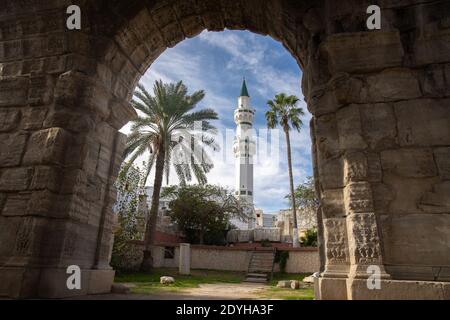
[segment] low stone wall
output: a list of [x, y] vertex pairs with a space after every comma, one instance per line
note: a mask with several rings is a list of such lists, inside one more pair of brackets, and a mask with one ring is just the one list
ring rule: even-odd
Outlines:
[[[247, 271], [253, 248], [246, 248], [215, 246], [197, 245], [191, 245], [191, 269], [198, 269], [220, 270], [233, 271]], [[319, 254], [317, 248], [282, 248], [289, 251], [289, 257], [286, 264], [286, 273], [311, 273], [319, 271]], [[156, 268], [166, 267], [169, 268], [178, 268], [179, 262], [179, 246], [176, 244], [161, 244], [153, 248], [153, 261]], [[121, 262], [121, 266], [128, 270], [138, 270], [142, 259], [143, 244], [139, 241], [133, 241], [128, 244], [128, 253]], [[274, 265], [274, 272], [279, 272], [279, 264]]]
[[[191, 245], [191, 269], [198, 269], [222, 270], [233, 271], [247, 271], [252, 251], [251, 249], [244, 249], [229, 247], [213, 246]], [[286, 265], [286, 273], [311, 273], [319, 271], [319, 254], [317, 248], [289, 248], [289, 258]], [[171, 245], [155, 247], [153, 254], [155, 267], [178, 267], [179, 251], [179, 247], [175, 245], [174, 254], [174, 258], [164, 258], [164, 253], [167, 247], [174, 246], [172, 243]], [[274, 270], [275, 272], [279, 271], [279, 267], [276, 263]]]
[[[318, 272], [320, 269], [319, 254], [316, 248], [301, 248], [297, 249], [291, 249], [289, 252], [289, 257], [286, 264], [286, 273], [309, 273]], [[279, 267], [280, 266], [276, 265], [275, 271], [279, 271]]]

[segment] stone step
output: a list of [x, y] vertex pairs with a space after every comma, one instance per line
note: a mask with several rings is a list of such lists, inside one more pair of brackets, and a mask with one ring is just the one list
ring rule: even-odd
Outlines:
[[251, 277], [247, 277], [244, 281], [244, 282], [259, 283], [267, 283], [267, 279]]
[[271, 259], [270, 261], [268, 260], [263, 261], [259, 260], [253, 260], [250, 262], [255, 263], [268, 264], [272, 264], [273, 262]]
[[272, 267], [272, 263], [251, 263], [250, 266], [259, 266], [268, 267]]
[[260, 278], [267, 278], [267, 274], [265, 273], [247, 273], [247, 277]]
[[263, 266], [270, 267], [272, 266], [272, 262], [268, 263], [263, 263], [253, 262], [249, 264], [251, 265], [249, 266]]
[[251, 269], [250, 268], [249, 273], [271, 273], [272, 271], [273, 270], [263, 269]]
[[255, 267], [252, 267], [247, 271], [251, 272], [260, 273], [260, 272], [264, 273], [268, 273], [272, 272], [272, 268]]
[[272, 261], [273, 259], [273, 257], [254, 257], [251, 259], [255, 260], [268, 261]]

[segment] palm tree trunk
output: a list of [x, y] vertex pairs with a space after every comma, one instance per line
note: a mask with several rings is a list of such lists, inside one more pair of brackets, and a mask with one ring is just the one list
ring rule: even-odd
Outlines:
[[292, 206], [293, 218], [293, 224], [294, 222], [293, 231], [293, 247], [299, 247], [298, 230], [298, 228], [296, 210], [295, 196], [294, 189], [293, 174], [292, 169], [292, 165], [291, 146], [290, 142], [289, 129], [285, 128], [284, 130], [286, 138], [287, 148], [288, 167], [290, 184], [290, 189]]
[[165, 158], [165, 151], [163, 146], [161, 146], [158, 152], [156, 160], [155, 172], [154, 187], [152, 198], [151, 207], [147, 223], [145, 232], [144, 245], [143, 258], [140, 269], [144, 272], [149, 271], [153, 266], [153, 261], [152, 254], [151, 250], [154, 242], [156, 231], [157, 222], [159, 207], [160, 191], [162, 186]]

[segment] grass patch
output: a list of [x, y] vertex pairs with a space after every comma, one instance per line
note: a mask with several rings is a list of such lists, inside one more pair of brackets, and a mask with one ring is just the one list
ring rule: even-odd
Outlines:
[[[220, 283], [240, 283], [245, 278], [245, 274], [240, 272], [205, 270], [191, 270], [192, 275], [180, 275], [177, 269], [155, 269], [150, 273], [142, 273], [118, 274], [115, 278], [115, 282], [122, 283], [132, 283], [131, 293], [148, 294], [162, 292], [176, 292], [183, 291], [183, 289], [196, 288], [201, 284]], [[160, 276], [171, 276], [175, 278], [175, 283], [166, 285], [160, 284]]]
[[260, 294], [260, 298], [265, 299], [269, 299], [292, 300], [314, 300], [314, 292], [313, 288], [304, 288], [296, 290], [285, 288], [270, 287], [262, 293]]
[[301, 282], [305, 277], [311, 274], [295, 274], [279, 273], [275, 273], [272, 279], [268, 283], [270, 287], [262, 293], [261, 293], [260, 297], [264, 299], [270, 299], [293, 300], [314, 300], [314, 291], [313, 286], [304, 287], [296, 290], [289, 288], [276, 288], [278, 281], [285, 280], [297, 280]]
[[[245, 273], [241, 272], [206, 270], [191, 270], [192, 275], [179, 275], [177, 269], [163, 268], [165, 269], [153, 269], [151, 273], [127, 273], [117, 274], [114, 282], [131, 284], [130, 292], [138, 294], [157, 294], [182, 293], [192, 288], [198, 288], [200, 284], [229, 283], [241, 283], [245, 278]], [[267, 288], [259, 292], [255, 297], [261, 299], [301, 300], [312, 300], [314, 297], [314, 292], [312, 286], [295, 290], [288, 288], [277, 288], [276, 286], [279, 280], [297, 280], [302, 281], [305, 276], [310, 274], [290, 274], [274, 273], [273, 278], [268, 283]], [[161, 276], [172, 276], [176, 279], [174, 284], [163, 285], [159, 283]]]

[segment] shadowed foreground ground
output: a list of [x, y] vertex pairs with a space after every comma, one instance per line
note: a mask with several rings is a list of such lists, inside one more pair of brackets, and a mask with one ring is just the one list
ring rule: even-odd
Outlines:
[[[246, 278], [244, 273], [237, 272], [205, 270], [192, 270], [192, 274], [188, 276], [184, 275], [179, 275], [176, 269], [156, 269], [151, 273], [141, 273], [123, 274], [116, 276], [116, 282], [129, 287], [131, 292], [127, 294], [115, 294], [95, 295], [71, 298], [73, 299], [106, 300], [237, 300], [241, 299], [264, 300], [269, 299], [308, 300], [313, 299], [314, 294], [311, 286], [306, 284], [301, 283], [301, 288], [297, 290], [286, 288], [277, 288], [276, 285], [279, 280], [302, 280], [305, 275], [299, 274], [274, 274], [273, 279], [266, 284], [258, 284], [241, 282]], [[174, 284], [166, 285], [159, 284], [159, 280], [162, 275], [173, 276], [176, 280]]]

